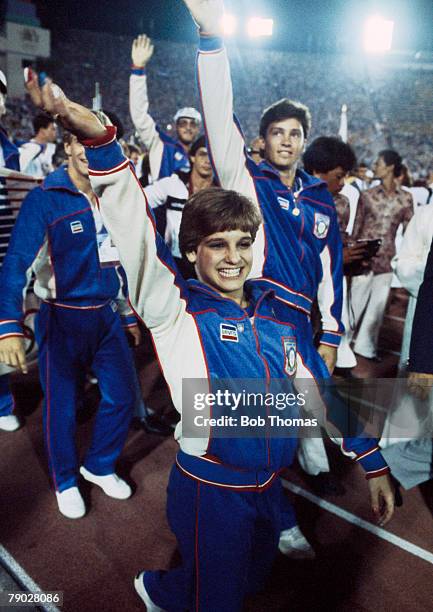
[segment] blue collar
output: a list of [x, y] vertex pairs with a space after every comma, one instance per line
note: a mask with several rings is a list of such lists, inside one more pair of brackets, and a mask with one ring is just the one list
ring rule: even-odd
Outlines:
[[[311, 187], [316, 187], [325, 183], [319, 179], [310, 175], [303, 170], [297, 169], [295, 176], [294, 185], [290, 191], [297, 193], [302, 190]], [[261, 171], [267, 174], [271, 174], [273, 178], [278, 178], [281, 182], [280, 173], [271, 163], [264, 159], [259, 165]]]
[[78, 189], [72, 181], [68, 173], [66, 164], [59, 168], [53, 172], [48, 175], [43, 182], [41, 186], [43, 190], [63, 190], [81, 195]]

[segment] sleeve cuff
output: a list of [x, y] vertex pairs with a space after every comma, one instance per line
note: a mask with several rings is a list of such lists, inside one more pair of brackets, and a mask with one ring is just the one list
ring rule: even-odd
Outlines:
[[134, 327], [138, 325], [138, 323], [137, 319], [134, 314], [130, 314], [130, 315], [121, 316], [122, 327], [127, 328]]
[[141, 76], [145, 76], [146, 75], [146, 71], [145, 67], [140, 67], [132, 65], [131, 68], [131, 75]]
[[24, 336], [23, 330], [21, 324], [18, 320], [6, 320], [4, 321], [0, 321], [0, 340], [8, 337], [15, 336]]
[[109, 173], [115, 170], [119, 170], [123, 164], [127, 165], [129, 161], [124, 155], [120, 145], [115, 139], [103, 144], [94, 145], [82, 143], [86, 146], [86, 156], [89, 163], [89, 174], [96, 173]]
[[205, 52], [211, 52], [221, 50], [224, 46], [223, 40], [221, 37], [213, 35], [209, 35], [201, 32], [200, 35], [199, 50]]
[[381, 476], [389, 472], [389, 468], [385, 460], [380, 451], [380, 447], [376, 445], [376, 446], [366, 451], [357, 457], [356, 461], [360, 463], [366, 473], [366, 479], [369, 479]]
[[324, 344], [335, 348], [338, 348], [341, 342], [342, 334], [337, 332], [335, 332], [323, 331], [321, 336], [320, 339], [320, 344]]

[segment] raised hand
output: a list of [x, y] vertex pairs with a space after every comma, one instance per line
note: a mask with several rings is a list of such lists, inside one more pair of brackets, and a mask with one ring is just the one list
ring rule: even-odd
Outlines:
[[196, 23], [203, 32], [211, 34], [221, 34], [221, 24], [224, 13], [224, 5], [223, 0], [184, 0], [185, 3]]
[[80, 139], [95, 139], [104, 136], [106, 132], [105, 128], [92, 111], [68, 99], [60, 87], [53, 83], [51, 79], [45, 78], [42, 88], [39, 83], [37, 74], [29, 68], [26, 68], [24, 72], [25, 84], [26, 88], [33, 103], [39, 108], [50, 114], [66, 128]]
[[135, 67], [144, 68], [152, 57], [154, 50], [154, 46], [150, 38], [144, 34], [140, 35], [133, 41], [131, 53], [132, 62]]

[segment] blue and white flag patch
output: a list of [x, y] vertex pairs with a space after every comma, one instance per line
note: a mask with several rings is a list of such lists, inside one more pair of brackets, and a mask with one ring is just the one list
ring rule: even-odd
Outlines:
[[223, 341], [238, 342], [238, 329], [236, 325], [227, 324], [222, 322], [220, 325], [220, 339]]
[[288, 376], [292, 376], [295, 374], [297, 367], [297, 346], [295, 337], [283, 337], [282, 340], [283, 344], [285, 361], [284, 366], [285, 371]]
[[282, 197], [277, 197], [278, 202], [283, 210], [289, 210], [290, 206], [290, 201]]
[[81, 233], [84, 231], [83, 226], [81, 222], [77, 220], [70, 223], [71, 232], [74, 234]]

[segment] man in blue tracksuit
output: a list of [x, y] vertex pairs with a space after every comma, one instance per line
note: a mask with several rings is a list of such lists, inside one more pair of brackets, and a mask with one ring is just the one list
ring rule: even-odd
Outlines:
[[[90, 111], [60, 96], [55, 97], [48, 83], [43, 90], [42, 104], [80, 137], [86, 149], [92, 186], [99, 199], [105, 224], [119, 250], [121, 262], [126, 272], [134, 309], [150, 330], [175, 406], [186, 422], [194, 416], [194, 405], [183, 399], [183, 384], [186, 379], [197, 379], [198, 389], [210, 391], [221, 380], [247, 377], [263, 381], [266, 389], [272, 379], [283, 379], [290, 388], [294, 364], [301, 366], [303, 339], [294, 323], [277, 315], [277, 302], [273, 290], [264, 291], [259, 283], [244, 283], [252, 266], [253, 254], [252, 247], [261, 219], [256, 207], [245, 197], [235, 192], [218, 189], [204, 190], [194, 196], [185, 207], [180, 232], [181, 252], [195, 267], [198, 280], [184, 281], [177, 270], [168, 247], [156, 232], [154, 220], [144, 194], [131, 166], [116, 141], [114, 127], [104, 128]], [[270, 569], [277, 548], [280, 525], [280, 490], [278, 470], [292, 461], [295, 450], [294, 439], [287, 436], [275, 438], [267, 434], [228, 439], [218, 437], [213, 423], [208, 421], [198, 433], [186, 435], [180, 422], [175, 434], [180, 447], [169, 481], [167, 511], [170, 524], [177, 537], [182, 557], [182, 566], [167, 572], [142, 572], [136, 577], [135, 588], [150, 612], [197, 610], [234, 612], [241, 610], [245, 595], [260, 589]], [[393, 498], [386, 466], [377, 447], [377, 441], [364, 438], [339, 439], [343, 452], [361, 463], [367, 471], [374, 511], [379, 514], [380, 497], [387, 504], [380, 520], [385, 523], [393, 513]], [[40, 99], [37, 82], [33, 81], [29, 89], [34, 99]], [[204, 415], [212, 415], [210, 402]], [[260, 416], [268, 416], [265, 408]]]
[[[222, 40], [218, 36], [221, 3], [211, 1], [200, 3], [185, 1], [195, 18], [196, 5], [207, 8], [202, 15], [207, 28], [198, 20], [201, 29], [200, 46], [197, 63], [197, 76], [209, 151], [216, 176], [222, 187], [236, 190], [250, 198], [261, 210], [264, 220], [254, 247], [255, 257], [251, 275], [275, 290], [280, 306], [290, 308], [309, 348], [305, 357], [304, 370], [298, 370], [298, 377], [328, 380], [335, 364], [337, 348], [343, 332], [341, 321], [342, 297], [342, 247], [335, 205], [325, 183], [296, 168], [302, 154], [311, 119], [308, 109], [302, 104], [286, 99], [281, 100], [264, 111], [260, 124], [260, 135], [264, 151], [264, 161], [258, 165], [247, 155], [242, 132], [233, 117], [233, 96], [229, 65]], [[329, 464], [321, 437], [300, 440], [299, 459], [302, 466], [312, 476], [329, 470]], [[281, 551], [289, 555], [300, 546], [312, 556], [313, 552], [297, 527], [294, 512], [287, 512], [282, 535]], [[318, 350], [314, 348], [310, 315], [313, 302], [317, 298], [322, 319], [322, 330]]]
[[195, 108], [187, 107], [178, 109], [174, 117], [176, 132], [176, 139], [170, 136], [158, 127], [149, 113], [149, 103], [147, 83], [146, 67], [153, 54], [153, 45], [150, 39], [145, 35], [140, 35], [134, 41], [132, 47], [132, 64], [129, 91], [130, 112], [133, 123], [139, 138], [149, 152], [150, 173], [153, 181], [170, 176], [175, 172], [189, 172], [191, 168], [188, 153], [192, 144], [198, 136], [201, 124], [201, 115]]
[[44, 432], [50, 470], [60, 511], [69, 518], [79, 518], [85, 514], [85, 506], [77, 485], [79, 466], [74, 437], [76, 426], [76, 408], [86, 370], [90, 369], [97, 376], [102, 398], [96, 418], [91, 445], [86, 454], [80, 471], [84, 478], [101, 486], [108, 495], [125, 500], [131, 493], [130, 486], [115, 475], [115, 463], [126, 439], [135, 397], [134, 374], [131, 354], [123, 327], [135, 328], [137, 321], [122, 294], [118, 256], [104, 227], [88, 177], [88, 166], [83, 147], [72, 134], [65, 133], [65, 148], [69, 163], [49, 175], [42, 184], [27, 195], [20, 209], [0, 275], [0, 361], [26, 370], [22, 325], [23, 292], [33, 271], [36, 277], [34, 291], [42, 303], [36, 322], [36, 336], [38, 344], [40, 378], [44, 393]]
[[[14, 399], [10, 391], [9, 382], [9, 377], [6, 373], [0, 376], [0, 429], [7, 431], [13, 431], [19, 428], [20, 423], [17, 417], [13, 414], [14, 406]], [[19, 157], [19, 150], [9, 139], [4, 129], [0, 125], [0, 167], [4, 167], [9, 169], [18, 171], [20, 170]], [[6, 109], [5, 105], [7, 92], [7, 81], [4, 73], [0, 70], [0, 118], [6, 113]], [[4, 206], [7, 202], [4, 194], [0, 194], [0, 199], [1, 217], [10, 220], [12, 213]]]

